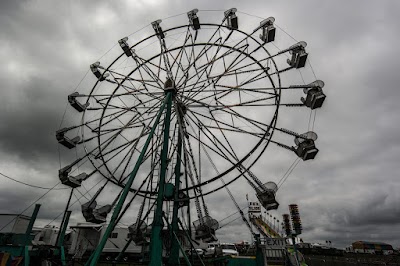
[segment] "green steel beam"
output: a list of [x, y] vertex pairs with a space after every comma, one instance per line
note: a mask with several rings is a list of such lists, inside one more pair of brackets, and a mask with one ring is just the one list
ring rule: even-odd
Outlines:
[[28, 245], [30, 244], [30, 235], [32, 231], [33, 226], [37, 217], [41, 204], [36, 204], [34, 210], [27, 228], [25, 234], [24, 247], [25, 248], [21, 249], [21, 257], [23, 254], [24, 258], [24, 265], [28, 266], [30, 264], [29, 249]]
[[181, 132], [179, 129], [178, 137], [178, 141], [177, 145], [178, 145], [176, 161], [175, 170], [175, 192], [174, 197], [173, 214], [172, 218], [170, 240], [171, 238], [171, 250], [170, 255], [168, 261], [168, 265], [172, 266], [179, 265], [180, 260], [179, 259], [179, 255], [180, 245], [178, 239], [175, 237], [178, 230], [179, 229], [178, 222], [179, 198], [180, 181], [181, 171], [181, 167], [182, 145], [182, 137]]
[[159, 112], [146, 141], [141, 152], [133, 170], [126, 184], [118, 202], [115, 208], [109, 224], [99, 244], [96, 249], [92, 255], [86, 263], [85, 266], [93, 266], [97, 265], [98, 260], [110, 234], [114, 228], [117, 219], [120, 213], [127, 196], [134, 180], [137, 174], [150, 142], [154, 134], [155, 130], [159, 123], [159, 121], [167, 103], [167, 107], [169, 104], [169, 111], [171, 108], [170, 104], [172, 96], [171, 93], [167, 93], [164, 103], [160, 108]]
[[65, 235], [69, 220], [71, 213], [71, 211], [67, 211], [63, 221], [62, 220], [62, 225], [63, 225], [60, 231], [58, 240], [57, 245], [58, 246], [60, 247], [63, 246], [64, 240]]
[[124, 254], [126, 250], [130, 244], [133, 240], [133, 238], [130, 238], [127, 242], [122, 250], [115, 259], [116, 262], [119, 262]]
[[37, 217], [37, 215], [39, 211], [41, 204], [36, 204], [34, 210], [27, 228], [25, 234], [25, 241], [24, 246], [27, 246], [29, 243], [30, 239], [30, 235], [34, 224]]
[[266, 265], [265, 263], [264, 254], [261, 247], [260, 235], [259, 234], [255, 234], [256, 242], [256, 265], [258, 266], [262, 266]]
[[29, 247], [27, 246], [25, 246], [23, 250], [24, 252], [24, 266], [29, 266], [30, 264], [30, 258]]
[[66, 266], [67, 265], [66, 263], [65, 250], [63, 246], [61, 246], [60, 249], [61, 262], [62, 266]]
[[[64, 224], [63, 224], [65, 220], [66, 214], [68, 210], [70, 203], [73, 194], [74, 188], [71, 188], [70, 194], [65, 208], [61, 222], [60, 228], [63, 228]], [[63, 230], [60, 230], [58, 235], [57, 236], [56, 243], [59, 247], [61, 245], [58, 245], [60, 237], [61, 237], [61, 231]]]
[[295, 257], [297, 265], [300, 265], [300, 263], [296, 247], [295, 239], [296, 235], [294, 234], [291, 235], [293, 247], [294, 249]]
[[173, 91], [168, 91], [167, 94], [166, 112], [164, 122], [164, 132], [163, 147], [161, 153], [161, 164], [159, 184], [159, 188], [157, 197], [156, 202], [156, 208], [155, 210], [150, 243], [150, 266], [158, 266], [162, 265], [162, 239], [161, 234], [163, 226], [163, 209], [165, 180], [167, 167], [169, 137], [170, 125], [171, 112], [172, 102], [172, 97]]
[[58, 239], [57, 246], [60, 247], [61, 262], [63, 266], [67, 265], [66, 264], [66, 261], [64, 248], [63, 243], [64, 245], [64, 239], [66, 231], [71, 213], [71, 211], [67, 211], [65, 214], [64, 219], [62, 222], [62, 226], [63, 225], [60, 231]]

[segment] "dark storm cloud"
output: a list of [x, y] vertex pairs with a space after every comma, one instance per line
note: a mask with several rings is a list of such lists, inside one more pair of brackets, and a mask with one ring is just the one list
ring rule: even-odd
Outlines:
[[61, 95], [50, 92], [55, 87], [53, 81], [36, 78], [31, 78], [27, 84], [23, 84], [24, 88], [20, 91], [21, 93], [16, 100], [10, 99], [7, 96], [2, 98], [3, 103], [1, 107], [0, 118], [2, 122], [0, 126], [0, 145], [2, 152], [12, 153], [19, 156], [26, 161], [35, 160], [43, 156], [49, 159], [56, 154], [55, 128], [60, 119], [59, 113], [53, 111], [58, 108], [53, 99]]
[[[326, 82], [325, 92], [328, 97], [323, 109], [318, 114], [315, 129], [319, 136], [317, 143], [320, 151], [315, 161], [300, 164], [277, 194], [281, 204], [276, 216], [287, 211], [287, 204], [298, 202], [303, 220], [305, 241], [320, 241], [331, 240], [339, 246], [345, 246], [356, 240], [378, 240], [400, 245], [399, 240], [394, 237], [400, 232], [399, 199], [400, 182], [398, 178], [400, 149], [398, 120], [400, 111], [398, 103], [400, 93], [398, 89], [400, 64], [397, 57], [400, 40], [397, 33], [399, 1], [378, 2], [374, 1], [331, 1], [327, 2], [307, 0], [299, 2], [231, 1], [204, 1], [197, 3], [182, 1], [136, 1], [113, 3], [102, 1], [66, 2], [42, 1], [0, 1], [0, 54], [2, 61], [0, 68], [1, 93], [0, 104], [0, 152], [2, 159], [0, 170], [32, 183], [46, 182], [52, 186], [58, 182], [56, 175], [59, 165], [54, 131], [58, 128], [66, 103], [66, 96], [71, 93], [91, 63], [95, 61], [120, 39], [154, 20], [185, 12], [194, 8], [224, 10], [236, 6], [238, 10], [264, 17], [275, 16], [276, 23], [299, 40], [307, 41], [312, 64], [317, 76]], [[41, 195], [43, 191], [34, 192], [10, 181], [2, 180], [0, 210], [14, 212], [22, 210]], [[260, 161], [253, 171], [264, 181], [278, 181], [294, 159], [294, 154], [269, 147], [273, 154]], [[236, 211], [225, 190], [216, 194], [206, 197], [212, 216], [219, 220]], [[63, 208], [68, 195], [66, 191], [46, 196], [40, 214], [43, 224], [53, 219]], [[231, 226], [220, 229], [220, 239], [224, 241], [237, 241], [237, 232], [245, 232], [240, 237], [249, 238], [247, 230], [239, 218]], [[246, 205], [245, 194], [255, 199], [247, 182], [238, 182], [230, 186], [240, 206]], [[281, 117], [291, 129], [304, 129], [304, 123], [285, 117], [290, 112], [282, 112]], [[73, 222], [81, 220], [78, 202], [74, 208]], [[176, 21], [164, 20], [167, 25]], [[10, 197], [14, 203], [10, 209]], [[246, 15], [240, 14], [239, 19]]]

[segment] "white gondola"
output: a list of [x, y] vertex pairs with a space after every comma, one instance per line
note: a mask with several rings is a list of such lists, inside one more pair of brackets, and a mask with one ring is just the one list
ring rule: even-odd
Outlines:
[[159, 19], [160, 20], [155, 21], [151, 23], [152, 26], [155, 31], [155, 32], [159, 39], [164, 39], [166, 35], [163, 31], [160, 25], [160, 23], [163, 21]]
[[167, 94], [168, 91], [174, 91], [172, 92], [176, 91], [175, 83], [171, 78], [167, 78], [166, 82], [164, 84], [164, 90]]
[[195, 226], [195, 239], [198, 240], [202, 239], [201, 240], [206, 243], [214, 242], [218, 240], [215, 235], [215, 231], [219, 228], [219, 224], [217, 220], [214, 219], [209, 216], [205, 216], [201, 219], [197, 220], [193, 222], [194, 228]]
[[308, 88], [304, 88], [303, 91], [306, 95], [306, 98], [302, 97], [301, 100], [303, 104], [312, 109], [320, 108], [325, 100], [326, 96], [323, 92], [322, 88], [324, 87], [324, 82], [320, 80], [316, 80], [310, 84]]
[[132, 239], [133, 242], [137, 245], [141, 245], [148, 242], [147, 235], [147, 231], [148, 227], [146, 223], [142, 220], [138, 223], [136, 222], [128, 227], [129, 233], [128, 237]]
[[261, 205], [267, 210], [273, 210], [278, 209], [279, 205], [279, 204], [276, 200], [275, 195], [278, 188], [275, 182], [268, 182], [267, 183], [260, 187], [256, 188], [256, 195]]
[[66, 147], [70, 149], [74, 148], [79, 141], [80, 141], [80, 137], [78, 136], [77, 136], [72, 139], [68, 138], [65, 134], [68, 130], [67, 128], [63, 128], [57, 131], [56, 132], [56, 138], [59, 144], [61, 144]]
[[104, 206], [97, 208], [96, 209], [97, 203], [94, 199], [94, 201], [90, 201], [86, 203], [81, 205], [82, 211], [82, 213], [87, 223], [88, 222], [94, 223], [96, 224], [100, 224], [106, 222], [107, 217], [108, 213], [112, 210], [112, 205], [108, 204]]
[[260, 34], [260, 38], [263, 42], [267, 43], [271, 42], [275, 40], [275, 37], [276, 29], [273, 24], [275, 20], [275, 18], [271, 17], [268, 18], [260, 22], [260, 26], [262, 30], [262, 34]]
[[308, 53], [306, 53], [305, 48], [307, 45], [307, 43], [303, 41], [300, 42], [290, 47], [290, 52], [292, 55], [291, 59], [288, 59], [287, 62], [291, 67], [296, 68], [300, 68], [304, 67], [308, 56]]
[[68, 95], [68, 101], [72, 107], [78, 111], [79, 112], [83, 112], [89, 106], [89, 102], [88, 102], [85, 104], [80, 103], [76, 98], [80, 96], [81, 95], [77, 92], [71, 93], [73, 94]]
[[121, 39], [118, 42], [120, 46], [126, 55], [127, 56], [129, 57], [133, 55], [132, 51], [129, 46], [127, 42], [128, 38], [129, 37], [125, 37]]
[[88, 177], [89, 176], [85, 173], [82, 173], [76, 176], [70, 176], [69, 173], [71, 172], [72, 166], [70, 165], [59, 170], [59, 178], [62, 183], [63, 184], [68, 186], [72, 188], [76, 188], [81, 186], [81, 182], [87, 179]]
[[316, 147], [314, 142], [317, 138], [317, 134], [311, 131], [308, 132], [303, 134], [299, 137], [295, 137], [295, 142], [297, 146], [294, 151], [299, 157], [305, 161], [307, 160], [314, 159], [317, 154], [319, 150]]
[[187, 13], [189, 20], [191, 26], [193, 30], [197, 30], [200, 29], [200, 24], [199, 19], [197, 15], [198, 11], [198, 9], [193, 9]]
[[225, 17], [226, 19], [227, 27], [230, 29], [238, 29], [238, 19], [235, 13], [236, 13], [237, 9], [236, 8], [232, 8], [224, 12]]
[[99, 69], [100, 67], [100, 62], [96, 62], [92, 64], [91, 63], [90, 68], [92, 72], [97, 78], [99, 81], [103, 81], [105, 80], [108, 75], [109, 77], [109, 73], [101, 73]]

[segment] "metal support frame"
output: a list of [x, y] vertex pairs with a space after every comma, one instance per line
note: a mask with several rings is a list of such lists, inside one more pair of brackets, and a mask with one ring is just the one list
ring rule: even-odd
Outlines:
[[30, 245], [30, 235], [32, 231], [33, 226], [37, 217], [37, 215], [41, 206], [41, 204], [36, 204], [34, 210], [27, 228], [25, 234], [25, 238], [23, 247], [20, 252], [20, 256], [24, 256], [24, 264], [25, 266], [29, 266], [30, 264], [29, 243]]
[[115, 259], [115, 262], [119, 262], [129, 246], [132, 243], [133, 239], [134, 238], [130, 238], [127, 242], [122, 250], [117, 256]]
[[296, 235], [295, 234], [291, 234], [292, 242], [294, 250], [296, 262], [298, 266], [299, 265], [300, 266], [300, 263], [297, 251], [295, 240]]
[[[129, 179], [124, 188], [120, 198], [116, 206], [112, 216], [109, 224], [100, 242], [96, 249], [92, 255], [86, 263], [85, 266], [93, 266], [97, 265], [98, 260], [110, 234], [116, 225], [116, 221], [121, 211], [123, 205], [125, 201], [133, 182], [137, 174], [150, 142], [154, 134], [155, 130], [159, 123], [159, 121], [164, 110], [166, 103], [169, 108], [169, 114], [171, 109], [171, 100], [172, 96], [171, 93], [168, 93], [164, 101], [164, 104], [161, 105], [159, 112], [146, 141], [140, 154], [133, 170], [129, 178]], [[158, 266], [162, 264], [158, 264]]]
[[64, 240], [65, 234], [68, 224], [71, 213], [71, 211], [67, 211], [62, 222], [62, 228], [60, 228], [59, 237], [57, 242], [57, 246], [60, 248], [60, 252], [61, 262], [63, 266], [67, 265], [66, 264], [65, 252], [63, 244], [64, 244]]
[[154, 214], [154, 218], [152, 226], [151, 238], [150, 243], [150, 266], [158, 266], [162, 265], [162, 241], [161, 234], [163, 226], [163, 210], [162, 210], [164, 199], [164, 194], [165, 180], [167, 167], [169, 136], [170, 124], [172, 101], [172, 97], [173, 91], [169, 90], [171, 91], [167, 91], [166, 102], [166, 112], [164, 122], [164, 135], [163, 146], [161, 154], [161, 164], [159, 184], [159, 189], [156, 201], [156, 208]]
[[66, 205], [65, 210], [63, 214], [63, 216], [61, 221], [59, 234], [57, 235], [56, 244], [59, 246], [61, 246], [63, 242], [63, 239], [60, 243], [60, 240], [61, 236], [64, 240], [64, 238], [65, 230], [63, 235], [61, 229], [64, 228], [64, 224], [66, 220], [68, 225], [69, 218], [69, 216], [67, 220], [66, 217], [67, 213], [69, 208], [70, 202], [73, 194], [74, 188], [71, 188], [70, 194]]
[[254, 234], [255, 238], [256, 246], [256, 265], [259, 266], [264, 266], [265, 264], [265, 259], [261, 246], [260, 235], [258, 234]]
[[180, 180], [181, 172], [180, 174], [181, 168], [182, 145], [182, 135], [180, 129], [178, 135], [178, 140], [177, 145], [178, 145], [176, 162], [175, 169], [175, 193], [174, 198], [173, 213], [171, 227], [171, 250], [167, 266], [168, 265], [174, 266], [179, 264], [179, 255], [180, 245], [177, 238], [175, 237], [177, 232], [179, 228], [178, 223], [178, 213], [180, 201], [179, 203], [179, 196]]

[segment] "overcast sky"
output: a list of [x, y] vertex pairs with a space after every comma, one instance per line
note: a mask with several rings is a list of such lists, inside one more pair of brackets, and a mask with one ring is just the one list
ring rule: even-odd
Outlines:
[[[55, 131], [59, 128], [67, 102], [67, 95], [72, 93], [90, 66], [121, 39], [157, 19], [170, 17], [197, 8], [201, 10], [225, 10], [235, 6], [240, 11], [265, 18], [273, 15], [278, 25], [296, 39], [307, 41], [310, 61], [317, 77], [325, 82], [326, 101], [322, 109], [318, 111], [314, 128], [318, 135], [317, 145], [320, 150], [316, 160], [299, 163], [277, 194], [281, 207], [273, 214], [280, 219], [282, 213], [286, 213], [288, 204], [295, 203], [299, 205], [304, 228], [303, 239], [307, 242], [324, 242], [329, 239], [336, 246], [343, 247], [357, 240], [383, 241], [400, 248], [400, 197], [399, 160], [400, 156], [399, 107], [400, 62], [398, 58], [400, 42], [398, 31], [400, 5], [399, 1], [319, 1], [315, 0], [295, 1], [216, 1], [142, 0], [113, 2], [109, 1], [5, 1], [0, 3], [0, 115], [0, 172], [21, 181], [49, 188], [58, 182], [57, 172], [60, 167]], [[0, 213], [19, 213], [47, 191], [28, 187], [0, 177]], [[279, 181], [296, 157], [288, 151], [275, 151], [287, 155], [267, 158], [259, 162], [254, 171], [264, 181]], [[56, 190], [49, 193], [39, 201], [42, 205], [37, 224], [45, 225], [61, 213], [68, 195], [68, 190]], [[234, 212], [234, 207], [225, 191], [220, 191], [208, 199], [210, 212], [219, 220]], [[240, 220], [220, 230], [218, 234], [221, 241], [238, 241], [251, 238]], [[246, 204], [245, 194], [255, 199], [250, 188], [233, 184], [231, 188], [241, 206]], [[167, 19], [168, 25], [186, 24], [186, 16]], [[76, 206], [71, 224], [82, 219]], [[222, 17], [222, 11], [211, 15]], [[280, 115], [291, 116], [288, 111]], [[31, 214], [33, 207], [24, 213]]]

